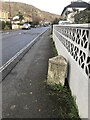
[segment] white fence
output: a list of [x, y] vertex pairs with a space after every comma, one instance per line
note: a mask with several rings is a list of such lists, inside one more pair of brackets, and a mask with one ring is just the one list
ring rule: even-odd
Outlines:
[[67, 78], [69, 82], [69, 85], [71, 89], [73, 96], [77, 97], [76, 98], [76, 102], [79, 110], [79, 114], [81, 118], [88, 118], [89, 113], [88, 115], [89, 106], [88, 101], [89, 101], [88, 92], [88, 85], [90, 85], [89, 78], [90, 80], [90, 28], [90, 24], [72, 24], [68, 25], [54, 25], [53, 28], [53, 38], [55, 42], [56, 47], [59, 55], [62, 55], [67, 59], [68, 63], [68, 74]]

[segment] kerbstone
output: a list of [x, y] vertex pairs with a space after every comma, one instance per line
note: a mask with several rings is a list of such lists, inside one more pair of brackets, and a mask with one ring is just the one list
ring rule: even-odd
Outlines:
[[67, 71], [67, 62], [65, 58], [63, 56], [59, 55], [59, 56], [54, 57], [50, 59], [49, 60], [48, 73], [47, 84], [60, 84], [64, 85], [65, 81], [65, 79]]

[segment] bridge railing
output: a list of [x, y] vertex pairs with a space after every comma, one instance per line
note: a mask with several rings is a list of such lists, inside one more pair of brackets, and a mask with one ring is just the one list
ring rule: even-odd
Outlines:
[[[85, 117], [89, 116], [88, 115], [88, 84], [88, 79], [90, 79], [90, 24], [72, 24], [68, 25], [54, 25], [53, 28], [53, 38], [55, 42], [56, 47], [58, 52], [58, 54], [62, 55], [67, 59], [68, 63], [68, 79], [71, 90], [73, 95], [76, 96], [76, 102], [77, 102], [80, 113], [80, 116]], [[83, 106], [85, 108], [82, 110]]]

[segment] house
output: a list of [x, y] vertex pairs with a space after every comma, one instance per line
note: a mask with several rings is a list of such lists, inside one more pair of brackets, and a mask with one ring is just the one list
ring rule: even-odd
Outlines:
[[0, 20], [3, 21], [9, 21], [9, 12], [5, 11], [1, 10], [3, 11], [0, 11]]
[[64, 8], [61, 14], [61, 17], [62, 15], [63, 19], [67, 19], [69, 22], [74, 23], [74, 16], [78, 11], [79, 10], [80, 11], [87, 8], [87, 9], [90, 8], [90, 4], [81, 0], [76, 0], [78, 1], [72, 1], [71, 4], [70, 4]]

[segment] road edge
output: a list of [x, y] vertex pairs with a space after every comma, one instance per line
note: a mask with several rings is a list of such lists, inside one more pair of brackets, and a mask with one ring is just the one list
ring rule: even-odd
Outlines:
[[32, 40], [33, 41], [28, 44], [22, 49], [17, 53], [8, 61], [1, 67], [0, 68], [0, 72], [2, 75], [2, 80], [0, 80], [0, 84], [4, 79], [11, 71], [16, 65], [24, 56], [36, 42], [40, 40], [38, 39], [50, 28], [48, 28], [40, 34], [35, 38]]

